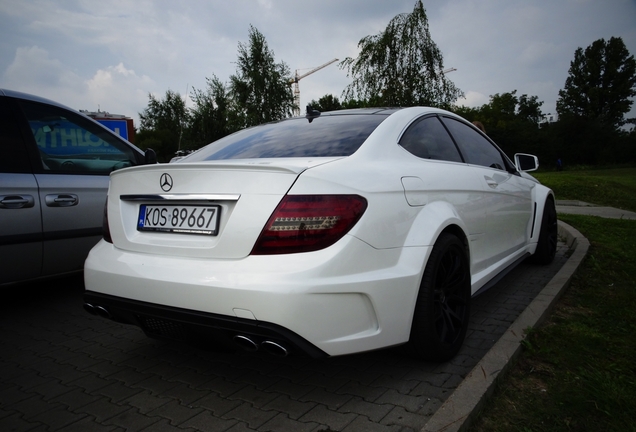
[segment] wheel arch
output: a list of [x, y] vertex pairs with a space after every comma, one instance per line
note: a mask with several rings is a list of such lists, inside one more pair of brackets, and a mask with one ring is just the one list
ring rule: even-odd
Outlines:
[[[407, 349], [416, 356], [425, 360], [446, 361], [455, 356], [463, 344], [470, 316], [470, 298], [471, 282], [469, 254], [461, 251], [467, 251], [467, 239], [457, 225], [449, 225], [441, 232], [426, 261], [413, 311]], [[458, 278], [454, 275], [464, 275]]]
[[[434, 246], [442, 234], [447, 233], [451, 234], [458, 238], [464, 246], [469, 265], [472, 264], [469, 238], [467, 234], [467, 228], [460, 218], [457, 212], [449, 202], [433, 202], [424, 206], [411, 226], [409, 233], [405, 242], [405, 246], [426, 246], [426, 253], [422, 258], [417, 288], [419, 289], [424, 272], [431, 253]], [[415, 309], [415, 302], [413, 302], [412, 307], [409, 312], [411, 322]]]
[[465, 233], [463, 229], [459, 226], [455, 224], [452, 224], [443, 229], [441, 233], [448, 233], [453, 235], [457, 237], [463, 244], [470, 261], [470, 252], [468, 238]]
[[468, 242], [467, 228], [456, 209], [449, 203], [444, 201], [436, 201], [423, 206], [411, 225], [410, 229], [405, 240], [404, 246], [433, 246], [442, 233], [446, 232], [454, 235], [460, 239], [465, 246], [467, 253], [470, 259], [469, 240]]
[[535, 204], [534, 220], [529, 237], [531, 243], [537, 243], [540, 235], [540, 228], [543, 222], [543, 216], [545, 207], [550, 199], [556, 206], [556, 200], [554, 192], [550, 189], [540, 184], [539, 186], [534, 188], [534, 195], [533, 200]]

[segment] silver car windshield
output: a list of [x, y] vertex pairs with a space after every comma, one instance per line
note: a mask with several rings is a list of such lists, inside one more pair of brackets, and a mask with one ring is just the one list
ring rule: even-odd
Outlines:
[[216, 141], [181, 160], [191, 162], [210, 160], [255, 158], [314, 157], [349, 156], [355, 152], [382, 121], [386, 119], [388, 115], [377, 114], [343, 115], [325, 115], [309, 120], [305, 118], [295, 118], [258, 126], [243, 130]]

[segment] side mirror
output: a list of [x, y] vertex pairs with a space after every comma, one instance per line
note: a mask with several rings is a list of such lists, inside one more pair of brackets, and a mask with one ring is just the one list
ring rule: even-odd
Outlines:
[[144, 164], [157, 164], [157, 157], [156, 152], [152, 149], [149, 148], [145, 150], [144, 157]]
[[538, 170], [539, 166], [539, 161], [537, 157], [533, 155], [517, 153], [514, 157], [517, 170], [526, 172]]

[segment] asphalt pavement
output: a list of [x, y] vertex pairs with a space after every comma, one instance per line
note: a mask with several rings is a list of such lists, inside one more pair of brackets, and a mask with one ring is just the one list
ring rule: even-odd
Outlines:
[[0, 371], [0, 430], [15, 431], [316, 431], [458, 431], [466, 426], [517, 353], [526, 328], [541, 324], [587, 253], [588, 241], [574, 229], [559, 222], [560, 238], [556, 259], [549, 267], [522, 263], [494, 287], [473, 299], [469, 331], [463, 348], [453, 360], [442, 364], [423, 362], [409, 357], [399, 348], [320, 360], [292, 356], [283, 358], [260, 354], [215, 352], [209, 347], [194, 347], [147, 338], [139, 329], [91, 316], [82, 309], [83, 280], [80, 276], [8, 288], [12, 290], [0, 307], [0, 341], [2, 348]]

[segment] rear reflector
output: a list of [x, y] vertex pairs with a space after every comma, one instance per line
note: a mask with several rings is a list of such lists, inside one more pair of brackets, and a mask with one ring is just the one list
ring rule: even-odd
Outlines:
[[109, 243], [113, 243], [112, 240], [109, 227], [108, 219], [108, 215], [107, 200], [106, 203], [104, 207], [103, 220], [103, 239]]
[[314, 251], [325, 248], [333, 244], [345, 235], [355, 224], [366, 210], [367, 202], [363, 197], [356, 195], [287, 195], [283, 199], [270, 218], [258, 239], [251, 253], [255, 255], [296, 253]]

